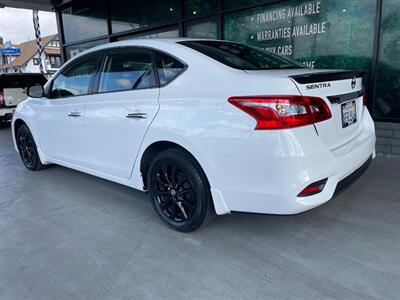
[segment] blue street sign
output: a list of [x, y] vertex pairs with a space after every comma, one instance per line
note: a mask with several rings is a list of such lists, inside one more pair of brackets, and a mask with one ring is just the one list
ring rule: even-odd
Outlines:
[[21, 55], [21, 48], [0, 48], [0, 54], [5, 55], [13, 55], [17, 56]]

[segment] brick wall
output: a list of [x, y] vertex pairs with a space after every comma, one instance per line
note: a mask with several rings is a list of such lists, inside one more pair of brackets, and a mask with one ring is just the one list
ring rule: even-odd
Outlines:
[[375, 122], [377, 139], [376, 148], [377, 156], [381, 156], [393, 158], [400, 158], [400, 123]]

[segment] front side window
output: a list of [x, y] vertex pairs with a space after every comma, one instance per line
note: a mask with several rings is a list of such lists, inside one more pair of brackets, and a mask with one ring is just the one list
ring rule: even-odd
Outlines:
[[180, 43], [186, 46], [204, 54], [228, 66], [236, 69], [247, 70], [283, 69], [304, 68], [304, 66], [291, 60], [282, 57], [263, 50], [258, 48], [251, 47], [238, 43], [218, 41], [185, 41]]
[[101, 74], [99, 88], [99, 92], [110, 92], [117, 91], [141, 89], [155, 87], [156, 85], [153, 68], [151, 53], [146, 51], [139, 51], [132, 50], [125, 52], [120, 52], [107, 55], [105, 61]]
[[161, 86], [166, 84], [171, 81], [184, 70], [185, 67], [183, 63], [180, 62], [174, 58], [166, 54], [162, 53], [157, 53], [156, 56], [156, 61], [157, 71], [160, 83]]
[[96, 69], [98, 61], [98, 57], [92, 57], [84, 60], [74, 65], [70, 68], [63, 72], [54, 80], [53, 85], [51, 91], [51, 98], [55, 98], [75, 96], [85, 95], [89, 93], [90, 88], [92, 79]]

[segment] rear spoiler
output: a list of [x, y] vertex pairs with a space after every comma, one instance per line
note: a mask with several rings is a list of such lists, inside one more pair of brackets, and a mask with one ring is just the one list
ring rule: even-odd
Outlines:
[[366, 73], [363, 71], [328, 71], [324, 72], [320, 72], [304, 74], [290, 76], [293, 80], [300, 84], [304, 84], [322, 82], [340, 80], [363, 77]]

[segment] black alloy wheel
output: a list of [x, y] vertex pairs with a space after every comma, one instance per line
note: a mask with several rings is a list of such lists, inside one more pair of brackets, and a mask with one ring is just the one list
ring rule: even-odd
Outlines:
[[159, 154], [153, 161], [150, 167], [148, 176], [149, 190], [153, 206], [162, 219], [171, 227], [178, 231], [187, 232], [193, 231], [200, 227], [208, 214], [211, 202], [211, 196], [208, 182], [201, 168], [195, 159], [185, 152], [177, 149], [170, 149]]
[[164, 214], [170, 219], [176, 222], [183, 222], [188, 220], [192, 217], [196, 205], [193, 185], [186, 173], [180, 169], [174, 164], [170, 162], [163, 162], [158, 165], [158, 169], [156, 171], [156, 183], [154, 192], [157, 199], [157, 203]]
[[19, 129], [17, 135], [16, 140], [21, 159], [24, 164], [26, 168], [33, 171], [43, 169], [44, 167], [41, 162], [38, 154], [36, 145], [32, 135], [28, 127], [24, 123]]

